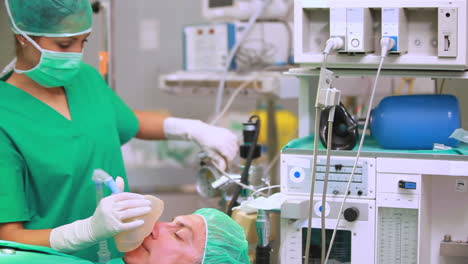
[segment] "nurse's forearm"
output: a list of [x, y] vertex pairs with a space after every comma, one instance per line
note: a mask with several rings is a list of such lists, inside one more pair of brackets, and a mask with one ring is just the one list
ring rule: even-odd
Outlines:
[[8, 223], [4, 224], [0, 224], [0, 240], [10, 241], [25, 244], [41, 246], [50, 247], [50, 237], [51, 229], [36, 230], [32, 230], [24, 229], [22, 223]]
[[164, 132], [164, 120], [169, 116], [158, 113], [138, 111], [134, 111], [135, 115], [136, 115], [139, 122], [139, 130], [136, 137], [139, 139], [150, 140], [161, 140], [166, 139]]

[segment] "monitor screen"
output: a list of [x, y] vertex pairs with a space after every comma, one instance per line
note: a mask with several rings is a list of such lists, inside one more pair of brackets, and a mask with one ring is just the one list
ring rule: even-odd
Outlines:
[[209, 0], [209, 8], [213, 8], [226, 7], [233, 6], [234, 4], [234, 0]]
[[[330, 259], [329, 263], [344, 264], [351, 264], [351, 247], [352, 235], [351, 231], [345, 230], [338, 230], [335, 239], [334, 245], [331, 251]], [[320, 263], [321, 259], [321, 229], [313, 228], [311, 236], [309, 263]], [[302, 228], [302, 244], [303, 262], [304, 264], [305, 254], [307, 232], [307, 228]], [[328, 249], [331, 239], [333, 232], [333, 230], [326, 229], [326, 245]]]

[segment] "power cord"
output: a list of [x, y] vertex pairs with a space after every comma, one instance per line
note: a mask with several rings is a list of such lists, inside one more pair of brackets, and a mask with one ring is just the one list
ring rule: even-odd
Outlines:
[[363, 130], [364, 132], [361, 138], [355, 162], [350, 176], [349, 177], [347, 187], [345, 191], [344, 196], [336, 222], [335, 228], [334, 228], [327, 254], [325, 260], [325, 264], [328, 263], [333, 246], [336, 235], [343, 211], [354, 175], [357, 168], [360, 156], [364, 142], [366, 134], [365, 133], [368, 127], [374, 99], [378, 84], [378, 83], [385, 58], [388, 52], [394, 47], [395, 43], [393, 39], [385, 37], [381, 39], [381, 56], [373, 88], [369, 102], [366, 118]]
[[326, 172], [325, 174], [322, 195], [322, 199], [321, 222], [321, 229], [322, 227], [321, 233], [322, 237], [321, 246], [321, 264], [325, 263], [326, 249], [326, 209], [327, 191], [329, 178], [330, 168], [331, 156], [332, 140], [332, 136], [334, 120], [336, 106], [332, 106], [329, 112], [328, 123], [327, 139], [326, 160]]
[[310, 250], [312, 227], [313, 205], [313, 200], [315, 188], [316, 171], [318, 154], [317, 156], [318, 148], [318, 142], [319, 124], [318, 120], [320, 119], [321, 113], [321, 109], [316, 109], [315, 125], [314, 132], [314, 150], [313, 161], [312, 172], [310, 192], [308, 213], [309, 211], [308, 220], [308, 227], [307, 231], [306, 240], [305, 264], [309, 264], [310, 258]]
[[215, 115], [219, 115], [221, 108], [224, 91], [227, 77], [230, 67], [238, 50], [247, 37], [250, 33], [256, 21], [261, 15], [264, 11], [271, 0], [264, 0], [262, 4], [259, 8], [249, 20], [245, 30], [240, 38], [236, 43], [232, 50], [230, 51], [229, 56], [226, 62], [226, 66], [223, 72], [218, 89], [217, 97], [215, 105]]
[[[315, 189], [316, 173], [318, 154], [319, 127], [320, 123], [319, 121], [323, 107], [323, 104], [319, 105], [322, 95], [320, 94], [322, 89], [321, 85], [323, 85], [321, 79], [319, 85], [316, 96], [317, 100], [316, 105], [316, 112], [314, 130], [314, 147], [313, 158], [312, 175], [311, 179], [309, 203], [308, 216], [308, 226], [306, 238], [305, 264], [308, 264], [310, 260], [310, 248], [312, 229], [313, 207], [313, 201]], [[324, 54], [321, 70], [321, 74], [320, 79], [326, 77], [324, 76], [327, 72], [325, 68], [326, 68], [329, 53], [333, 50], [338, 50], [344, 47], [344, 43], [343, 39], [339, 38], [332, 38], [327, 41], [324, 51], [323, 56]], [[328, 86], [332, 85], [329, 82]], [[323, 97], [327, 99], [327, 96]], [[334, 115], [334, 111], [329, 111], [333, 112]]]
[[232, 105], [235, 99], [240, 93], [243, 90], [250, 84], [252, 83], [256, 83], [259, 76], [260, 75], [256, 74], [254, 76], [245, 81], [234, 91], [226, 104], [223, 109], [210, 123], [210, 124], [214, 125], [218, 123], [224, 116]]

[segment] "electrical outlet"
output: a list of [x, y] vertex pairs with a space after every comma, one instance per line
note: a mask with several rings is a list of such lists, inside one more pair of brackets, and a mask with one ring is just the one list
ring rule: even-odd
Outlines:
[[387, 37], [393, 39], [395, 43], [394, 47], [390, 51], [390, 53], [397, 53], [395, 54], [407, 53], [408, 49], [408, 22], [407, 15], [404, 8], [382, 8], [382, 37]]
[[330, 38], [338, 37], [343, 39], [344, 41], [344, 47], [338, 51], [341, 52], [346, 52], [347, 48], [347, 9], [345, 8], [330, 8]]

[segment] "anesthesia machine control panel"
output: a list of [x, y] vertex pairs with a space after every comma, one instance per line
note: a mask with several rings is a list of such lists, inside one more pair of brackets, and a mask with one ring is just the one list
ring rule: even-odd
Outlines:
[[[328, 247], [334, 228], [338, 226], [334, 244], [330, 254], [329, 263], [358, 263], [362, 264], [385, 263], [417, 263], [418, 249], [418, 201], [421, 187], [420, 178], [401, 175], [387, 175], [384, 181], [377, 182], [376, 158], [370, 157], [364, 157], [360, 159], [352, 181], [350, 191], [342, 215], [338, 217], [343, 196], [355, 159], [354, 157], [336, 156], [331, 157], [326, 209], [322, 208], [323, 177], [326, 160], [324, 156], [319, 156], [317, 162], [317, 168], [313, 211], [311, 249], [310, 261], [320, 261], [321, 241], [320, 236], [321, 224], [320, 215], [325, 212], [327, 245]], [[291, 197], [282, 207], [282, 219], [281, 223], [282, 239], [281, 263], [296, 264], [302, 264], [306, 242], [307, 220], [307, 212], [309, 205], [310, 184], [313, 156], [309, 155], [283, 154], [281, 164], [281, 192]], [[337, 218], [341, 221], [337, 226]]]

